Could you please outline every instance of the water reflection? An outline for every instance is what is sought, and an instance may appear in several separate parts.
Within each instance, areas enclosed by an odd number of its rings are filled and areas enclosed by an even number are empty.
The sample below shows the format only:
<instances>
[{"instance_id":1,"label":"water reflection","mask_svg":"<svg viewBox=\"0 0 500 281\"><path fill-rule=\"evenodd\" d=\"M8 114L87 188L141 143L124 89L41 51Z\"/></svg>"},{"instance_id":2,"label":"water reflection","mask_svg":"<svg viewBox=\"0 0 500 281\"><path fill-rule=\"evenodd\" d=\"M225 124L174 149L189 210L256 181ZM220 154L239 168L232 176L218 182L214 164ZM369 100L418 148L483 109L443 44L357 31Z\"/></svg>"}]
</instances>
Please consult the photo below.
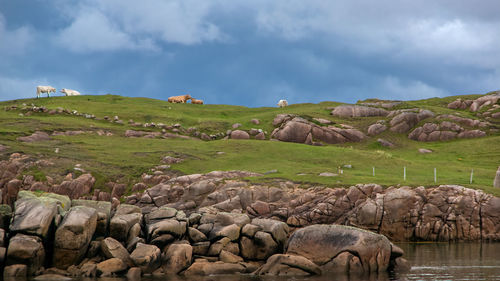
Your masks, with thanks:
<instances>
[{"instance_id":1,"label":"water reflection","mask_svg":"<svg viewBox=\"0 0 500 281\"><path fill-rule=\"evenodd\" d=\"M500 280L500 243L450 243L401 243L397 245L405 251L405 257L412 263L412 270L407 273L393 273L366 276L352 275L333 274L316 277L269 277L242 275L196 277L189 278L174 276L160 277L143 277L140 281L190 281L194 280L199 281L283 281L287 280L298 281L388 281L399 280L403 281L410 280L475 280L479 281L484 280ZM126 281L126 279L116 278L100 278L99 281ZM83 279L86 281L93 279Z\"/></svg>"}]
</instances>

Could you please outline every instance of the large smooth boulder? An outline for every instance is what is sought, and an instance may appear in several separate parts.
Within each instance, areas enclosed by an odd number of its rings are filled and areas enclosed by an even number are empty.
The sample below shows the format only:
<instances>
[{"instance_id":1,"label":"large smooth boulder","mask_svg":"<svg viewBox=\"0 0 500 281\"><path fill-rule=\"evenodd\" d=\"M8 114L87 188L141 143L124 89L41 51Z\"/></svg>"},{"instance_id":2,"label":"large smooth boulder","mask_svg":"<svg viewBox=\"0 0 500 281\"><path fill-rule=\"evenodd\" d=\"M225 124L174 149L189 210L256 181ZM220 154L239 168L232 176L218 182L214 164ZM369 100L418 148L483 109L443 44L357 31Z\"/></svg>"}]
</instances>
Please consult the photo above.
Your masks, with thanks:
<instances>
[{"instance_id":1,"label":"large smooth boulder","mask_svg":"<svg viewBox=\"0 0 500 281\"><path fill-rule=\"evenodd\" d=\"M139 267L143 273L151 273L160 267L161 261L161 250L157 247L153 245L149 245L141 243L138 243L135 249L131 254L130 257L135 265Z\"/></svg>"},{"instance_id":2,"label":"large smooth boulder","mask_svg":"<svg viewBox=\"0 0 500 281\"><path fill-rule=\"evenodd\" d=\"M240 130L234 130L236 131L232 131L230 137L231 135L231 139L249 139L250 137L248 133L244 131Z\"/></svg>"},{"instance_id":3,"label":"large smooth boulder","mask_svg":"<svg viewBox=\"0 0 500 281\"><path fill-rule=\"evenodd\" d=\"M295 231L291 236L288 242L286 254L299 255L304 257L318 265L323 272L334 271L377 272L386 271L389 265L391 254L391 244L385 236L364 230L352 227L337 225L313 225Z\"/></svg>"},{"instance_id":4,"label":"large smooth boulder","mask_svg":"<svg viewBox=\"0 0 500 281\"><path fill-rule=\"evenodd\" d=\"M34 236L30 236L22 234L18 234L10 239L9 248L8 246L6 264L8 265L23 264L27 265L27 272L29 276L33 275L35 273L44 265L45 257L45 251L43 246L42 241L39 237Z\"/></svg>"},{"instance_id":5,"label":"large smooth boulder","mask_svg":"<svg viewBox=\"0 0 500 281\"><path fill-rule=\"evenodd\" d=\"M255 274L260 275L288 276L298 276L317 275L321 275L321 271L320 267L306 258L301 256L296 255L282 254L275 254L268 259L267 262L256 271Z\"/></svg>"},{"instance_id":6,"label":"large smooth boulder","mask_svg":"<svg viewBox=\"0 0 500 281\"><path fill-rule=\"evenodd\" d=\"M107 235L109 222L110 222L111 207L112 207L110 202L90 200L84 200L76 199L71 201L71 206L84 206L92 208L97 211L97 224L96 226L95 235L103 237Z\"/></svg>"},{"instance_id":7,"label":"large smooth boulder","mask_svg":"<svg viewBox=\"0 0 500 281\"><path fill-rule=\"evenodd\" d=\"M386 116L390 113L389 112L383 109L371 107L355 105L343 105L335 107L332 111L330 115L347 118L348 117L361 117L382 116Z\"/></svg>"},{"instance_id":8,"label":"large smooth boulder","mask_svg":"<svg viewBox=\"0 0 500 281\"><path fill-rule=\"evenodd\" d=\"M59 226L55 234L54 245L53 266L63 269L65 269L71 265L79 263L84 256L91 241L95 231L97 223L97 212L95 209L83 206L77 206L71 208L64 218L62 222Z\"/></svg>"},{"instance_id":9,"label":"large smooth boulder","mask_svg":"<svg viewBox=\"0 0 500 281\"><path fill-rule=\"evenodd\" d=\"M58 212L58 204L53 200L43 197L24 197L15 202L15 209L10 229L11 233L22 233L30 235L34 235L46 238L49 233L49 229L53 222L55 217Z\"/></svg>"},{"instance_id":10,"label":"large smooth boulder","mask_svg":"<svg viewBox=\"0 0 500 281\"><path fill-rule=\"evenodd\" d=\"M163 270L164 272L173 274L177 274L190 266L192 258L193 252L193 248L190 244L184 243L175 243L170 245L166 251L162 264Z\"/></svg>"}]
</instances>

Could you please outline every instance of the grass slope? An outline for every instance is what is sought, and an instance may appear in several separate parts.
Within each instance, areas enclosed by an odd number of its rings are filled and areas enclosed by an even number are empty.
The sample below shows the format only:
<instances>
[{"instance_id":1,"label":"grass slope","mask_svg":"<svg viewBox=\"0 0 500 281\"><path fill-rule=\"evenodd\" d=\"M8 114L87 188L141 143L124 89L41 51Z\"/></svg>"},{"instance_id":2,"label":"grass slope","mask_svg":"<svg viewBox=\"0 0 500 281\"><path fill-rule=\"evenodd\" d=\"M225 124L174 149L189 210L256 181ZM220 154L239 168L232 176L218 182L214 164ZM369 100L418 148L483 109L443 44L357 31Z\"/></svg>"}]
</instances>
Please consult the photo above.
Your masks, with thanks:
<instances>
[{"instance_id":1,"label":"grass slope","mask_svg":"<svg viewBox=\"0 0 500 281\"><path fill-rule=\"evenodd\" d=\"M410 140L404 135L387 131L380 135L362 142L318 147L292 143L250 140L220 140L207 142L195 140L133 138L122 137L126 129L139 129L133 127L68 115L49 115L45 113L36 113L30 116L19 116L20 111L6 111L2 109L0 113L0 143L10 147L1 157L7 157L7 153L21 152L49 159L56 165L42 168L34 168L26 173L34 174L42 181L45 175L61 178L73 169L74 164L79 163L97 178L96 188L105 189L104 183L112 179L132 185L142 173L159 164L160 159L165 155L182 156L187 159L171 168L184 173L203 173L215 170L246 170L263 173L275 169L279 171L251 181L271 181L276 178L287 179L306 184L320 184L328 186L346 186L359 183L376 183L384 185L434 186L433 169L437 167L438 175L437 184L457 184L480 189L499 196L500 191L491 187L496 169L500 164L500 135L495 135L478 139L456 140L447 142L421 143ZM241 123L243 129L260 128L270 133L274 129L271 122L278 113L292 113L307 117L318 117L330 120L338 124L348 124L365 131L368 126L381 118L359 118L341 119L330 116L327 108L340 104L333 102L325 102L317 104L297 104L284 108L247 108L242 106L173 104L158 100L105 95L99 96L58 97L1 102L1 107L31 103L53 109L60 107L96 115L101 118L106 115L111 117L116 115L126 122L131 119L137 122L150 122L170 124L180 123L184 127L197 127L200 131L210 133L225 131L235 123ZM74 136L56 136L53 140L34 143L23 143L16 141L16 137L28 135L36 130L53 131L105 129L114 133L111 137L89 134ZM446 104L457 97L404 102L398 108L411 108L416 107L429 109L438 114L457 112L446 108ZM338 167L347 164L354 166L337 177L318 177L321 172L338 172ZM396 148L390 149L381 146L375 141L379 136L396 144ZM427 148L436 151L431 154L418 154L417 148ZM470 169L474 169L474 183L469 185ZM469 111L459 111L464 117L475 118ZM255 117L262 123L256 126L249 121ZM407 180L403 182L403 167L407 167ZM60 154L53 153L56 147L60 148ZM372 176L372 167L376 168L376 176Z\"/></svg>"}]
</instances>

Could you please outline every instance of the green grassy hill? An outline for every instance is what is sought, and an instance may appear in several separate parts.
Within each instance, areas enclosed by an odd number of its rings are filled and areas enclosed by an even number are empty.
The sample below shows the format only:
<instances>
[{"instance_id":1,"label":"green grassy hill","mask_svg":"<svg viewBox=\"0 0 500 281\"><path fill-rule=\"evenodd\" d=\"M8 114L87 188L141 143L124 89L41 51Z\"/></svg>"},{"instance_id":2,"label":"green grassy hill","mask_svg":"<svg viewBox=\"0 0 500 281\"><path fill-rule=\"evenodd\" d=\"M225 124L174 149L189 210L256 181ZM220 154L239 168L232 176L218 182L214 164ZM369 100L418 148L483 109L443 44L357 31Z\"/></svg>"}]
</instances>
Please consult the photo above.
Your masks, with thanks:
<instances>
[{"instance_id":1,"label":"green grassy hill","mask_svg":"<svg viewBox=\"0 0 500 281\"><path fill-rule=\"evenodd\" d=\"M398 134L388 131L358 143L318 146L271 141L247 140L215 140L211 141L151 138L127 138L123 135L127 129L155 131L161 131L157 128L132 127L127 121L163 123L169 125L179 123L184 128L195 127L198 131L210 134L225 132L235 123L242 123L241 129L259 128L267 132L267 139L273 130L272 121L278 113L292 113L308 118L321 118L330 120L336 124L347 124L365 132L368 126L383 118L373 117L343 119L331 116L329 108L340 104L335 102L324 102L317 104L295 104L285 108L249 108L240 106L214 105L172 104L165 101L143 98L131 98L110 95L98 96L57 97L0 102L0 143L9 148L0 155L5 160L11 152L20 152L50 160L55 165L26 171L43 181L46 175L60 180L78 163L97 178L96 188L106 189L104 184L110 180L132 184L140 180L140 175L159 164L162 157L168 155L186 158L182 163L172 165L171 169L183 173L203 173L215 170L245 170L262 173L275 169L279 172L248 180L258 182L285 179L307 184L320 184L328 186L346 186L359 183L377 183L386 186L394 185L429 186L443 184L456 184L481 189L500 196L500 191L492 188L493 177L500 162L500 133L494 132L483 138L426 143L409 140L406 134ZM479 119L475 114L467 110L451 110L445 106L458 97L446 97L404 102L395 108L400 109L417 107L430 110L437 114L459 113L463 117ZM100 136L90 133L72 136L51 136L52 140L28 143L16 141L17 137L29 135L37 130L49 132L69 130L97 131L102 130L111 132L113 136ZM31 113L28 117L24 108L32 104L52 109L62 108L95 115L97 120L68 114ZM327 172L338 173L338 167L347 164L353 166L337 177L319 177L318 173ZM385 148L377 142L377 138L383 138L395 144L396 148ZM116 116L125 123L119 124L104 120L103 116ZM418 154L419 147L434 150L431 154ZM470 170L474 168L474 182L469 184ZM433 168L437 168L438 178L434 184ZM403 182L403 167L407 168L407 179ZM249 121L255 118L261 120L258 126ZM473 99L480 96L460 96L464 99ZM18 106L17 110L3 110L14 105ZM371 175L374 166L376 175ZM55 153L55 148L59 148L59 153Z\"/></svg>"}]
</instances>

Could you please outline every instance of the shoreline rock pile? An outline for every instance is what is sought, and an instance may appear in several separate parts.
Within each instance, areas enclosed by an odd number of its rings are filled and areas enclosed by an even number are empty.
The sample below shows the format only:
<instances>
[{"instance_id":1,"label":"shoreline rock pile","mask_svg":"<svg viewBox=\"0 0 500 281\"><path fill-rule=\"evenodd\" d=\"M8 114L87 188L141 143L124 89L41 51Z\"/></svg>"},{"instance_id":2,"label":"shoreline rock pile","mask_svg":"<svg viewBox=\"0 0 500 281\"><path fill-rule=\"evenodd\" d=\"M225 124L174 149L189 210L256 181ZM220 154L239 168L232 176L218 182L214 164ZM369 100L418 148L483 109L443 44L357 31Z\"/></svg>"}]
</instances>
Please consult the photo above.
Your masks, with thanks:
<instances>
[{"instance_id":1,"label":"shoreline rock pile","mask_svg":"<svg viewBox=\"0 0 500 281\"><path fill-rule=\"evenodd\" d=\"M290 229L286 223L271 219L252 218L240 212L223 212L208 208L202 208L188 215L183 211L168 207L162 207L150 210L123 203L113 210L111 203L88 200L72 200L67 196L48 193L39 194L28 191L20 191L12 215L12 223L1 230L0 260L5 262L4 278L54 274L78 277L98 277L149 274L158 276L167 275L182 275L186 276L201 275L248 273L271 275L318 275L330 272L354 272L368 274L375 272L385 272L393 266L406 268L408 263L401 257L403 253L384 236L352 227L325 225L311 226L295 231L289 239ZM300 264L308 264L303 269Z\"/></svg>"}]
</instances>

